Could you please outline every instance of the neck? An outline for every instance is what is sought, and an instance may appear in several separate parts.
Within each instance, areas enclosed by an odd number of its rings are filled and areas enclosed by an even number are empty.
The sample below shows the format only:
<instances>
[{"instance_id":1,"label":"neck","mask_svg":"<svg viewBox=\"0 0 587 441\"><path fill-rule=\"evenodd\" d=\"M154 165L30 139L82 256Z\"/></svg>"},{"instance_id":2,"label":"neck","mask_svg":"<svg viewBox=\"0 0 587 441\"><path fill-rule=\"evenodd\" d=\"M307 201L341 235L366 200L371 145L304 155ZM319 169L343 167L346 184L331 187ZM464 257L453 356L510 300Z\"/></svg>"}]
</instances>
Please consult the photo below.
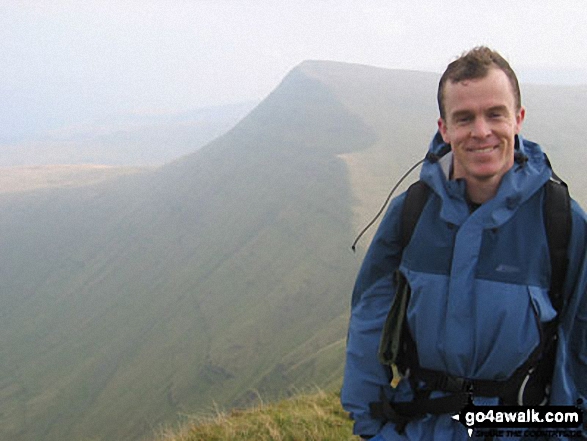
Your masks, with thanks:
<instances>
[{"instance_id":1,"label":"neck","mask_svg":"<svg viewBox=\"0 0 587 441\"><path fill-rule=\"evenodd\" d=\"M482 204L491 199L496 195L498 190L500 181L491 179L486 181L479 181L472 179L466 179L467 185L466 191L470 201L477 204Z\"/></svg>"}]
</instances>

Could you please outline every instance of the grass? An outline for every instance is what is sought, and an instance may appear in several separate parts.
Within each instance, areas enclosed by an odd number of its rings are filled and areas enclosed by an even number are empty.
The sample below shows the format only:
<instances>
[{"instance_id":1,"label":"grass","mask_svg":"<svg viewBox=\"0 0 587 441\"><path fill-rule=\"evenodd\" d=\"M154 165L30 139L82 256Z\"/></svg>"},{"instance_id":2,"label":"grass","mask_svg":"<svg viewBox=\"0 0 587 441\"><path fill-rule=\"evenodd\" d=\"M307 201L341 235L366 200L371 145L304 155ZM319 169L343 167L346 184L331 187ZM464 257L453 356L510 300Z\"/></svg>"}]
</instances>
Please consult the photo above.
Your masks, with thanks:
<instances>
[{"instance_id":1,"label":"grass","mask_svg":"<svg viewBox=\"0 0 587 441\"><path fill-rule=\"evenodd\" d=\"M338 393L319 391L312 394L303 394L272 404L262 404L253 408L242 410L233 410L227 413L218 411L213 415L195 417L183 427L176 431L168 429L161 434L157 441L243 441L247 440L264 441L355 441L360 438L352 435L352 422L340 406Z\"/></svg>"}]
</instances>

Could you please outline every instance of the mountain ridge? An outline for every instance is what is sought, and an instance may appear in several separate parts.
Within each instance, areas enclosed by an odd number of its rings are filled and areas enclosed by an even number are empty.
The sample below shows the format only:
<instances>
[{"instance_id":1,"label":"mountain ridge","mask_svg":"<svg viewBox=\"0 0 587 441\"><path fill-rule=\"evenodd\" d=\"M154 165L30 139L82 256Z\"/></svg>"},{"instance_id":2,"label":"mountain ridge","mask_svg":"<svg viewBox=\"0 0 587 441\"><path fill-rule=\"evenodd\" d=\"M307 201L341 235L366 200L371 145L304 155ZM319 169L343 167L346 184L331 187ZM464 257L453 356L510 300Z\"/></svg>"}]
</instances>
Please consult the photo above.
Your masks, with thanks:
<instances>
[{"instance_id":1,"label":"mountain ridge","mask_svg":"<svg viewBox=\"0 0 587 441\"><path fill-rule=\"evenodd\" d=\"M29 350L11 364L20 369L21 404L32 419L22 439L75 439L88 432L108 438L136 439L146 430L138 415L149 415L149 423L211 401L243 403L249 400L259 372L265 372L265 390L277 363L289 350L315 335L313 331L345 312L344 289L335 290L329 281L323 281L319 269L343 265L331 257L333 247L322 239L337 229L349 229L342 213L344 166L333 154L363 143L361 131L344 111L336 113L337 104L319 84L294 75L235 129L200 151L150 173L122 178L89 188L38 192L25 196L0 198L2 212L13 212L1 220L3 231L2 249L16 249L20 259L0 255L4 268L4 290L13 293L2 301L11 317L2 324L12 344L4 352L11 353L23 346ZM50 401L68 419L57 419L48 408L31 404ZM314 114L331 116L316 122L304 110L313 107ZM327 137L313 135L318 127L332 127ZM313 305L311 314L299 314L300 305ZM28 274L29 282L23 286L15 273ZM27 210L28 226L22 225L22 211ZM311 221L300 213L316 212ZM38 352L45 353L41 361L35 360ZM234 392L221 392L228 384ZM47 335L40 340L30 333ZM239 310L248 311L244 321ZM61 374L67 364L70 374ZM339 135L331 145L332 133ZM21 246L27 238L30 247Z\"/></svg>"}]
</instances>

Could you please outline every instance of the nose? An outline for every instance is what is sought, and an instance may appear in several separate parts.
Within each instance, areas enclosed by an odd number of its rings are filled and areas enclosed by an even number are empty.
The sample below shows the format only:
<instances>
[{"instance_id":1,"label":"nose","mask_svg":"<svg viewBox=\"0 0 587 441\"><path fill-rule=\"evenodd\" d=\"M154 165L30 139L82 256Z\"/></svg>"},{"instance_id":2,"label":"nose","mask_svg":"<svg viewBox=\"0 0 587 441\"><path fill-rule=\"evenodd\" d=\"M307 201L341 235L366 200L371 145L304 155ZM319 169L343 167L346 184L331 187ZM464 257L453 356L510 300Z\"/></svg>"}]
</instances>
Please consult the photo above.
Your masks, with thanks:
<instances>
[{"instance_id":1,"label":"nose","mask_svg":"<svg viewBox=\"0 0 587 441\"><path fill-rule=\"evenodd\" d=\"M471 127L471 136L478 138L483 138L488 137L491 133L490 124L483 118L476 118L473 123Z\"/></svg>"}]
</instances>

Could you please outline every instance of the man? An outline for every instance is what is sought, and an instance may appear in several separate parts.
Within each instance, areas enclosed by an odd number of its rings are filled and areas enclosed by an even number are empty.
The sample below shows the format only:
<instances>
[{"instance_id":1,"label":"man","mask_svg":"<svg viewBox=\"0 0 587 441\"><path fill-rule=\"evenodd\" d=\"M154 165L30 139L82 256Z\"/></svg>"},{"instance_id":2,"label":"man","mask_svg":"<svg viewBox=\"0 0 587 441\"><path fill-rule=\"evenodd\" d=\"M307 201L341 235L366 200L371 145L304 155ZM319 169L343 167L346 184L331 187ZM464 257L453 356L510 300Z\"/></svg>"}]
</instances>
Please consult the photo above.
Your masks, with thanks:
<instances>
[{"instance_id":1,"label":"man","mask_svg":"<svg viewBox=\"0 0 587 441\"><path fill-rule=\"evenodd\" d=\"M575 202L571 203L572 226L563 290L564 306L558 315L549 295L552 269L544 217L545 190L552 173L540 146L519 136L525 115L515 74L500 54L482 46L466 53L448 66L440 81L438 93L439 110L438 131L429 148L428 160L424 162L420 178L431 189L408 244L403 249L401 215L406 196L405 192L392 202L366 255L354 288L341 403L355 421L354 433L368 440L468 440L466 427L451 418L463 404L456 404L452 397L472 397L474 405L528 404L526 394L530 389L550 405L573 405L587 398L587 263L585 258L587 223L585 214ZM382 364L378 356L386 321L401 279L411 291L405 312L407 335L401 334L402 347L407 347L399 368ZM533 371L548 372L545 380L536 379ZM543 342L546 334L552 335L553 346ZM545 330L549 324L555 323L550 334Z\"/></svg>"}]
</instances>

